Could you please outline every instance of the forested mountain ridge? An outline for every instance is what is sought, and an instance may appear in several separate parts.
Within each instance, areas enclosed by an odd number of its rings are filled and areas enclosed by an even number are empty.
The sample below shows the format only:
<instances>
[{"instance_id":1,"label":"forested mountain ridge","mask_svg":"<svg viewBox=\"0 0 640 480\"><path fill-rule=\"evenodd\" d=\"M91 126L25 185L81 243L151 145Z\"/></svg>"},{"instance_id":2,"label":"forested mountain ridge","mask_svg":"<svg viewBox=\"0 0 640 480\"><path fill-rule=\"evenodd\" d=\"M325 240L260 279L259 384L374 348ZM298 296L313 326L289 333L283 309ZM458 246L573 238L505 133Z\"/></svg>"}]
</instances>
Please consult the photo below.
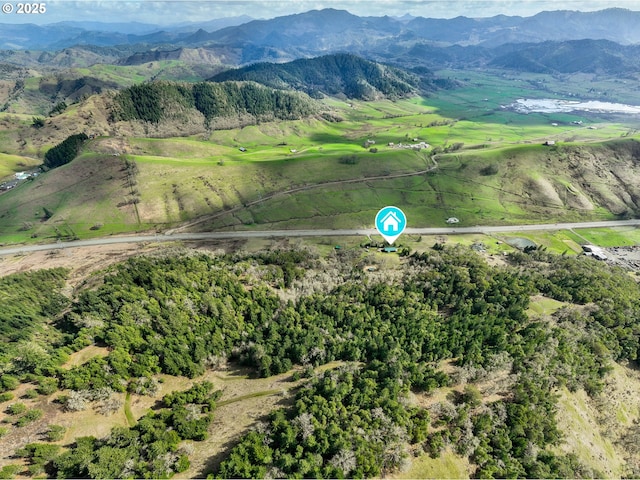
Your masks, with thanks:
<instances>
[{"instance_id":1,"label":"forested mountain ridge","mask_svg":"<svg viewBox=\"0 0 640 480\"><path fill-rule=\"evenodd\" d=\"M2 389L11 396L18 382L34 381L42 401L62 388L72 391L57 408L101 408L111 415L107 400L126 390L132 395L153 395L160 373L194 378L226 359L249 366L260 376L269 376L298 366L313 378L297 393L294 405L275 411L242 438L237 446L222 453L224 460L211 474L221 478L279 476L380 476L394 471L421 451L437 458L446 446L471 462L474 477L576 478L604 475L587 467L579 455L559 453L565 433L557 429L555 393L560 389L602 392L613 361L634 361L639 352L637 320L640 316L638 284L623 271L585 257L555 256L539 250L509 254L506 266L489 266L482 257L467 248L436 245L431 250L406 256L394 271L363 274L362 262L349 252L337 252L323 259L310 250L273 250L214 257L193 252L140 256L115 266L78 291L78 297L51 305L46 311L53 322L49 334L10 339L2 353ZM211 422L218 397L212 384L197 382L189 390L165 396L132 427L116 427L106 438L68 438L64 452L55 444L40 441L22 446L16 453L27 460L30 474L42 472L63 478L118 476L170 476L189 468L190 453L178 445L190 438L194 446L216 432ZM105 356L94 356L83 364L62 368L69 354L96 342L106 348ZM42 421L12 406L7 438L16 440L27 423ZM453 390L450 399L428 403L428 409L410 400L414 396L429 398L430 392L465 381L469 386ZM559 306L547 316L532 316L528 311L533 295L554 299ZM505 381L488 397L476 386L497 376ZM7 278L13 289L29 288L30 277L20 274ZM335 360L344 363L341 368L314 375L313 368ZM15 302L9 315L28 315L27 300ZM455 359L455 375L440 370L440 361ZM316 282L327 269L331 271L332 285ZM277 291L293 294L289 302L278 298ZM636 474L630 461L627 474Z\"/></svg>"},{"instance_id":2,"label":"forested mountain ridge","mask_svg":"<svg viewBox=\"0 0 640 480\"><path fill-rule=\"evenodd\" d=\"M121 90L114 98L112 115L115 121L126 120L137 120L156 124L165 121L178 119L182 116L196 113L202 116L207 125L216 119L249 117L249 121L281 119L298 119L315 113L320 109L310 98L302 94L272 89L250 82L224 82L220 83L206 82L191 84L184 84L168 82L150 82L137 85Z\"/></svg>"},{"instance_id":3,"label":"forested mountain ridge","mask_svg":"<svg viewBox=\"0 0 640 480\"><path fill-rule=\"evenodd\" d=\"M274 88L300 90L312 96L319 96L323 94L331 96L345 96L349 98L368 100L380 98L400 98L415 94L419 88L421 78L404 71L372 62L351 54L333 54L310 59L301 59L282 64L266 63L257 63L243 68L228 70L212 77L210 81L247 80L254 81Z\"/></svg>"}]
</instances>

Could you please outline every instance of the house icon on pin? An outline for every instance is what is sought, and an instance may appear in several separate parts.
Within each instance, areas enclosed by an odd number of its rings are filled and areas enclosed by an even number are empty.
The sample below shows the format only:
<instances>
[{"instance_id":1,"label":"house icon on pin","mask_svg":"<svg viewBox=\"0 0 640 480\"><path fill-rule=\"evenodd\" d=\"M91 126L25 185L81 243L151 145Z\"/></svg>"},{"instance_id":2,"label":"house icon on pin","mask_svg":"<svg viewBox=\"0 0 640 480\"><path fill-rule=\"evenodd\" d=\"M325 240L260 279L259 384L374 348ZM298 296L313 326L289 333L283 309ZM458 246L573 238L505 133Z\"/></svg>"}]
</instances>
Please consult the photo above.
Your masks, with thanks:
<instances>
[{"instance_id":1,"label":"house icon on pin","mask_svg":"<svg viewBox=\"0 0 640 480\"><path fill-rule=\"evenodd\" d=\"M387 232L397 232L399 229L400 220L394 211L390 211L382 220L381 222L383 226L383 230Z\"/></svg>"}]
</instances>

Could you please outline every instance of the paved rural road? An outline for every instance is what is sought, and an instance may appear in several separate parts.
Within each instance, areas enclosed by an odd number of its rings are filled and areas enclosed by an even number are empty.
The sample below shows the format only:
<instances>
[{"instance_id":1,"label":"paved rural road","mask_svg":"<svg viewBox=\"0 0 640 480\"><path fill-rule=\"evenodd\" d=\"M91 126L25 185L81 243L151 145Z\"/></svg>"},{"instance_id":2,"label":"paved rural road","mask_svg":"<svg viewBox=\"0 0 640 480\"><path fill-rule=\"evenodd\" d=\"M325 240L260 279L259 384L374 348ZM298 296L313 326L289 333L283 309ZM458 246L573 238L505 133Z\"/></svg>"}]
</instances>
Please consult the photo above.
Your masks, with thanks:
<instances>
[{"instance_id":1,"label":"paved rural road","mask_svg":"<svg viewBox=\"0 0 640 480\"><path fill-rule=\"evenodd\" d=\"M9 255L39 251L122 243L156 242L186 240L184 241L259 238L295 237L349 236L370 235L377 234L375 229L320 229L316 230L281 230L189 233L159 234L123 236L112 236L93 239L37 245L20 246L5 248L0 248L0 255ZM434 235L443 235L477 233L519 232L549 230L559 230L606 227L635 226L640 226L640 219L633 220L569 223L504 226L485 226L430 228L407 228L404 233L409 234Z\"/></svg>"}]
</instances>

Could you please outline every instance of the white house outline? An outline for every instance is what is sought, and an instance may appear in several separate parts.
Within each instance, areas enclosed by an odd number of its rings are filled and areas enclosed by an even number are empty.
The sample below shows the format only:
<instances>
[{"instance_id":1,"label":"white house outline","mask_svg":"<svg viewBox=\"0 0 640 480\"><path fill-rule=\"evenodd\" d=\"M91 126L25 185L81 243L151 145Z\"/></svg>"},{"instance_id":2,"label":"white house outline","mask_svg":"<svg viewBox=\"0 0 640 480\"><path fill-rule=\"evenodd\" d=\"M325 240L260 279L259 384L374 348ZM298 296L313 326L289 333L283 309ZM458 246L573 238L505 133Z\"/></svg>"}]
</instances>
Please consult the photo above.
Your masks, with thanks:
<instances>
[{"instance_id":1,"label":"white house outline","mask_svg":"<svg viewBox=\"0 0 640 480\"><path fill-rule=\"evenodd\" d=\"M397 232L399 229L400 220L394 211L389 211L385 216L380 222L383 226L383 230L387 232L390 231Z\"/></svg>"}]
</instances>

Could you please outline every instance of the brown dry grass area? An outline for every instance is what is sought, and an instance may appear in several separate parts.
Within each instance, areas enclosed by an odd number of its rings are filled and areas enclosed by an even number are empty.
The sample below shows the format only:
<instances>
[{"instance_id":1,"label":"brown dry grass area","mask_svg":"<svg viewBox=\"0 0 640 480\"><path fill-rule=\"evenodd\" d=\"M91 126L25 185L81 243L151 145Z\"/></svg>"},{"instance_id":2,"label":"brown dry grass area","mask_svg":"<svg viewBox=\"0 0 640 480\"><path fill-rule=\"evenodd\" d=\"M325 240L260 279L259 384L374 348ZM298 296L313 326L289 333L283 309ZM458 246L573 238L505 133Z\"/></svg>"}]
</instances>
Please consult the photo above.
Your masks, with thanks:
<instances>
[{"instance_id":1,"label":"brown dry grass area","mask_svg":"<svg viewBox=\"0 0 640 480\"><path fill-rule=\"evenodd\" d=\"M4 104L8 100L15 85L15 81L0 80L0 103Z\"/></svg>"},{"instance_id":2,"label":"brown dry grass area","mask_svg":"<svg viewBox=\"0 0 640 480\"><path fill-rule=\"evenodd\" d=\"M190 456L191 468L182 475L186 478L198 478L204 476L219 464L225 454L239 439L242 434L273 410L290 402L292 391L304 381L291 382L291 372L267 378L249 378L250 370L232 367L226 370L212 370L195 379L165 375L156 376L161 382L156 397L131 395L131 411L137 420L155 407L163 396L173 391L185 390L195 383L205 380L213 382L216 390L222 390L221 405L214 411L214 420L210 426L208 439L202 442L185 442L193 445L193 452ZM122 407L112 415L101 415L90 408L79 412L66 412L55 401L56 397L69 392L57 392L47 397L41 396L32 400L19 398L35 385L22 384L13 393L16 398L3 404L0 413L0 422L8 420L9 433L0 440L0 466L16 463L16 459L11 458L15 451L29 443L46 441L45 435L49 425L61 425L67 429L64 438L57 444L66 445L83 436L106 437L114 426L128 426L125 414L125 393L114 394L122 401ZM33 424L20 428L10 425L16 419L4 412L8 406L17 402L24 403L28 409L38 408L43 410L44 416ZM86 361L93 355L105 353L98 347L88 347L77 353L78 357L74 361ZM337 362L325 368L338 366Z\"/></svg>"},{"instance_id":3,"label":"brown dry grass area","mask_svg":"<svg viewBox=\"0 0 640 480\"><path fill-rule=\"evenodd\" d=\"M193 379L163 375L156 377L162 380L158 393L155 397L132 395L130 408L135 418L139 418L152 408L164 395L173 391L186 390L196 382L207 380L213 382L215 390L222 390L223 394L217 403L221 404L214 412L214 419L209 429L209 437L201 442L184 442L193 446L193 453L189 455L191 467L180 476L184 478L202 478L220 463L227 451L239 441L241 435L275 409L288 403L292 397L292 390L299 386L303 381L291 382L291 372L267 378L250 378L251 370L231 367L226 370L214 370L206 372L203 376ZM334 368L339 364L329 366Z\"/></svg>"},{"instance_id":4,"label":"brown dry grass area","mask_svg":"<svg viewBox=\"0 0 640 480\"><path fill-rule=\"evenodd\" d=\"M97 438L102 438L108 436L112 428L118 426L128 427L128 424L123 407L113 414L109 415L103 415L96 412L90 408L86 410L78 412L64 412L60 405L54 405L55 410L48 416L46 421L50 424L61 425L67 428L64 438L59 443L64 445L71 443L77 438L85 436L93 436ZM124 406L125 395L123 392L113 395L121 400ZM60 393L53 395L56 396L60 395Z\"/></svg>"},{"instance_id":5,"label":"brown dry grass area","mask_svg":"<svg viewBox=\"0 0 640 480\"><path fill-rule=\"evenodd\" d=\"M481 380L468 383L478 389L482 396L482 402L486 404L505 399L513 380L508 369L493 371ZM461 381L460 383L446 387L439 388L429 393L420 393L412 395L412 400L421 407L428 409L435 404L451 400L451 396L454 392L462 394L467 383ZM449 359L441 362L438 366L438 370L441 370L454 379L463 368L454 365L455 359Z\"/></svg>"},{"instance_id":6,"label":"brown dry grass area","mask_svg":"<svg viewBox=\"0 0 640 480\"><path fill-rule=\"evenodd\" d=\"M131 244L119 244L72 248L57 250L34 252L28 254L0 257L0 276L48 268L64 267L71 270L69 277L68 284L71 288L77 286L91 274L107 267L112 264L141 253L153 251L158 246L133 243Z\"/></svg>"},{"instance_id":7,"label":"brown dry grass area","mask_svg":"<svg viewBox=\"0 0 640 480\"><path fill-rule=\"evenodd\" d=\"M91 411L72 413L62 412L60 405L53 402L62 392L57 392L49 396L39 396L34 399L19 398L28 390L36 387L31 384L21 384L16 390L12 391L14 399L1 405L0 416L0 423L9 429L9 433L0 440L0 466L22 462L12 457L16 449L21 448L30 443L47 441L45 436L49 425L61 425L68 428L64 438L57 444L65 444L77 436L94 435L98 432L107 431L118 423L116 416L110 417L99 416ZM40 408L43 412L43 417L36 421L23 427L18 427L13 424L17 418L6 413L6 409L9 405L20 402L24 404L28 410Z\"/></svg>"}]
</instances>

